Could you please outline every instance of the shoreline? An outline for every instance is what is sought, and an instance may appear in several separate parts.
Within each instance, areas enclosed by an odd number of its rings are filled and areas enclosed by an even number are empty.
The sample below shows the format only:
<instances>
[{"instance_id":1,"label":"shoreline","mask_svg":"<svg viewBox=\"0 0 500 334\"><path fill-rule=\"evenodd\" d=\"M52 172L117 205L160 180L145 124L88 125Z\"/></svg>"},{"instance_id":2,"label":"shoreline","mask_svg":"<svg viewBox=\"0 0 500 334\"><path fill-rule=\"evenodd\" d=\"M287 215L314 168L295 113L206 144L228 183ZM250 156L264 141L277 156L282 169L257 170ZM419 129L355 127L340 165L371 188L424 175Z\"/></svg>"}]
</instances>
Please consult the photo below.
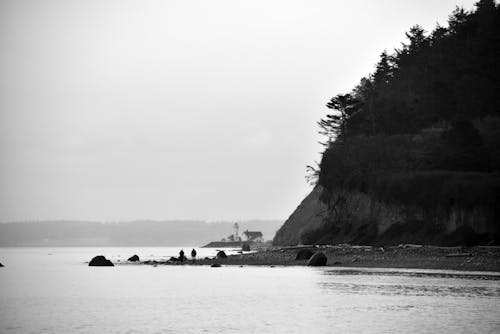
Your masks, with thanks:
<instances>
[{"instance_id":1,"label":"shoreline","mask_svg":"<svg viewBox=\"0 0 500 334\"><path fill-rule=\"evenodd\" d=\"M142 261L134 263L116 263L120 265L127 264L152 265L211 265L215 264L235 266L307 266L307 260L295 260L295 256L300 249L309 249L314 252L321 251L327 256L327 267L355 267L378 268L432 269L451 270L500 272L500 247L477 246L473 247L444 247L413 245L405 245L385 247L338 245L340 246L308 246L286 247L272 247L248 253L229 255L223 259L212 258L208 259L187 260L183 263L171 261Z\"/></svg>"}]
</instances>

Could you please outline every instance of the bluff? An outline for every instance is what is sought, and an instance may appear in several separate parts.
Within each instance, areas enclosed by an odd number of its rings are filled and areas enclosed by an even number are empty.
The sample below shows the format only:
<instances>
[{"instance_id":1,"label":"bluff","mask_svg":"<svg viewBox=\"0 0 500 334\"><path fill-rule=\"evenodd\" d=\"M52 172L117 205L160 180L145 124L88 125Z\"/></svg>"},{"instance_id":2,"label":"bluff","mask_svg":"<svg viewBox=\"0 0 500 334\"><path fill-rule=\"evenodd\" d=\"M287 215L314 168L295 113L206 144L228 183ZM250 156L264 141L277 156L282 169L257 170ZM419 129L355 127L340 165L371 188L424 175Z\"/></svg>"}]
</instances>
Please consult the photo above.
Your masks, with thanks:
<instances>
[{"instance_id":1,"label":"bluff","mask_svg":"<svg viewBox=\"0 0 500 334\"><path fill-rule=\"evenodd\" d=\"M335 193L336 207L331 209L321 199L324 189L320 186L316 186L312 191L302 202L278 231L273 241L273 245L322 244L334 244L345 243L363 245L395 245L405 243L429 244L445 246L463 245L468 246L480 244L491 245L500 243L498 216L498 209L484 205L471 207L457 205L451 202L446 206L439 205L430 210L416 203L409 205L397 201L385 202L371 195L357 191L340 191Z\"/></svg>"},{"instance_id":2,"label":"bluff","mask_svg":"<svg viewBox=\"0 0 500 334\"><path fill-rule=\"evenodd\" d=\"M331 111L318 122L321 134L326 136L321 161L316 168L310 167L310 178L315 179L317 185L293 213L277 233L273 242L277 245L342 243L372 244L416 243L453 245L500 244L500 94L500 67L496 66L500 49L500 6L493 0L479 0L471 12L458 8L450 15L447 28L439 25L429 34L417 24L406 33L407 41L392 54L382 53L373 73L365 77L348 94L337 94L325 105Z\"/></svg>"},{"instance_id":3,"label":"bluff","mask_svg":"<svg viewBox=\"0 0 500 334\"><path fill-rule=\"evenodd\" d=\"M322 186L316 186L309 195L305 198L277 232L273 240L273 245L296 245L302 242L301 235L307 231L316 229L322 226L324 220L327 216L327 206L319 200L322 190Z\"/></svg>"}]
</instances>

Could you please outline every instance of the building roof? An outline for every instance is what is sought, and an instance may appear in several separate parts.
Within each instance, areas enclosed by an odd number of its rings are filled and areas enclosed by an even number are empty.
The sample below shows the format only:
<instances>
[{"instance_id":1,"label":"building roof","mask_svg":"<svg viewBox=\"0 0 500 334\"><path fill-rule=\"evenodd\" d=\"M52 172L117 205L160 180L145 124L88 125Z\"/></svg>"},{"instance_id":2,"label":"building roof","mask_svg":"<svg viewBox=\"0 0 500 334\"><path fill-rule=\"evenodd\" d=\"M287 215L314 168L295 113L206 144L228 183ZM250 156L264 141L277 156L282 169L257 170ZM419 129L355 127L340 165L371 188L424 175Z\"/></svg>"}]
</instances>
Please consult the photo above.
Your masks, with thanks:
<instances>
[{"instance_id":1,"label":"building roof","mask_svg":"<svg viewBox=\"0 0 500 334\"><path fill-rule=\"evenodd\" d=\"M263 236L262 232L258 231L248 231L248 230L243 233L249 238L256 238L261 237Z\"/></svg>"}]
</instances>

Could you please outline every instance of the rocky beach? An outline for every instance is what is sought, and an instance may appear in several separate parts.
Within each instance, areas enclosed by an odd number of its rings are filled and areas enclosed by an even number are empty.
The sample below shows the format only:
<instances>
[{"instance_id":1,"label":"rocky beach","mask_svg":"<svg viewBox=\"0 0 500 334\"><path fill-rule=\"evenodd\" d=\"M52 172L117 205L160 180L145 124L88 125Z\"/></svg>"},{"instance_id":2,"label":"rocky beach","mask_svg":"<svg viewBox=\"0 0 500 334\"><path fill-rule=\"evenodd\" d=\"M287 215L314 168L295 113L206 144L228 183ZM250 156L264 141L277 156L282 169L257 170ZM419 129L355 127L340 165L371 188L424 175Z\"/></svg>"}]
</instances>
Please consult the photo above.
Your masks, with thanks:
<instances>
[{"instance_id":1,"label":"rocky beach","mask_svg":"<svg viewBox=\"0 0 500 334\"><path fill-rule=\"evenodd\" d=\"M313 253L321 252L327 256L326 266L353 267L435 269L471 271L485 271L500 272L500 247L485 246L467 247L443 247L416 245L403 245L387 247L337 245L335 246L307 246L285 247L269 247L250 252L220 257L198 259L181 262L174 259L167 261L146 260L135 262L133 264L154 265L211 265L215 264L237 266L255 265L260 266L307 266L308 258L296 260L298 251L309 250ZM122 262L117 264L126 264Z\"/></svg>"}]
</instances>

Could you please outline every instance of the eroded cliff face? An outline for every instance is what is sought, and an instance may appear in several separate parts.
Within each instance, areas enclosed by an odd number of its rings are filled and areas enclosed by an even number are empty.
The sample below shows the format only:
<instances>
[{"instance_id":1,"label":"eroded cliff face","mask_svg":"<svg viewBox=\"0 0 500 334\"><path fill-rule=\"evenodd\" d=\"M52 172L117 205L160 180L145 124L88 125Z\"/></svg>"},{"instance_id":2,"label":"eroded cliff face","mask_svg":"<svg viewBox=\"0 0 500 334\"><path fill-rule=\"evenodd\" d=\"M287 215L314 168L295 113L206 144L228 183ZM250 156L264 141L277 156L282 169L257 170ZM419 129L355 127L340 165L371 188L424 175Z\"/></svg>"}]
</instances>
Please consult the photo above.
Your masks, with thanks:
<instances>
[{"instance_id":1,"label":"eroded cliff face","mask_svg":"<svg viewBox=\"0 0 500 334\"><path fill-rule=\"evenodd\" d=\"M320 201L320 196L323 189L321 186L316 186L306 198L305 198L277 232L273 240L273 244L278 245L296 245L301 243L300 236L307 229L319 227L327 216L327 206Z\"/></svg>"},{"instance_id":2,"label":"eroded cliff face","mask_svg":"<svg viewBox=\"0 0 500 334\"><path fill-rule=\"evenodd\" d=\"M322 188L318 185L302 202L278 231L273 241L274 245L319 244L331 244L342 243L383 245L405 243L414 243L444 245L499 244L499 226L498 219L492 209L479 207L469 208L463 208L451 206L447 208L440 208L430 211L414 206L386 203L377 200L366 194L358 192L338 192L332 195L328 205L320 201Z\"/></svg>"}]
</instances>

